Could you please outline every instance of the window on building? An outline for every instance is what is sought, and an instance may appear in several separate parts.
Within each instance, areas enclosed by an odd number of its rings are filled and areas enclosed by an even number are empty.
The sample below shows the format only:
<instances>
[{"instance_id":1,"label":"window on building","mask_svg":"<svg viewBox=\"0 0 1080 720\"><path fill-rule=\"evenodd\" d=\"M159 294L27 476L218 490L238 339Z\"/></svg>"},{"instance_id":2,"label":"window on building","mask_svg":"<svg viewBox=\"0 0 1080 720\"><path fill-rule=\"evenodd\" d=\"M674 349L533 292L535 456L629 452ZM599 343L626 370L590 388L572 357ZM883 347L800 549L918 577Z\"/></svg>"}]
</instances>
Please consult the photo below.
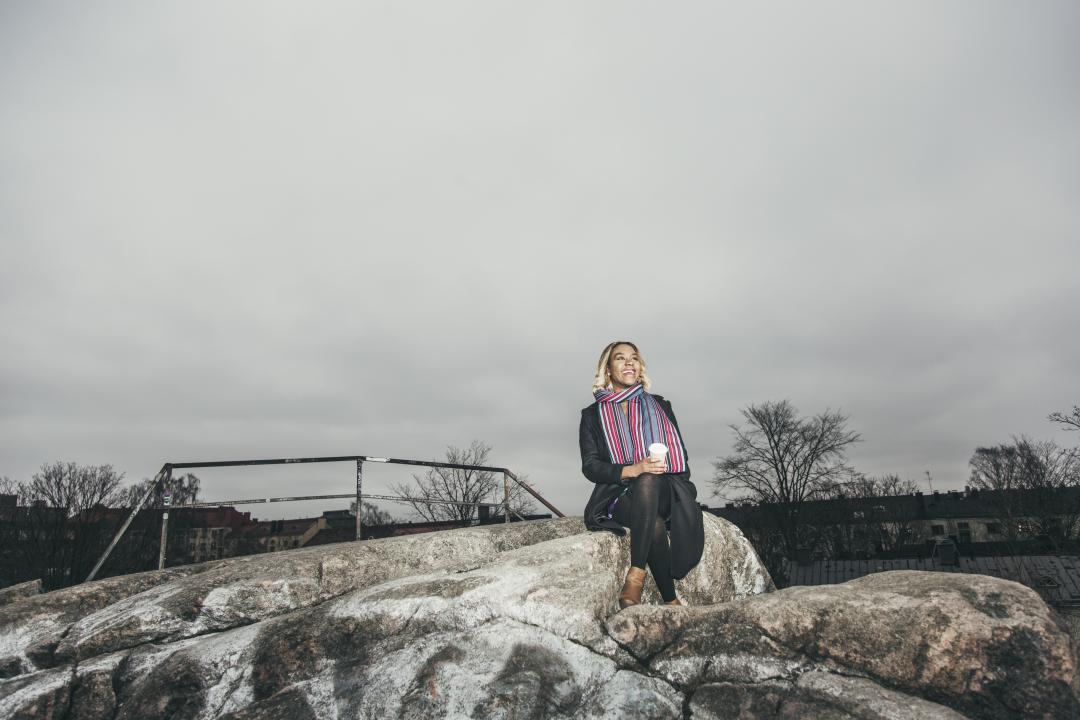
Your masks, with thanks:
<instances>
[{"instance_id":1,"label":"window on building","mask_svg":"<svg viewBox=\"0 0 1080 720\"><path fill-rule=\"evenodd\" d=\"M1001 524L996 522L992 522L990 523L986 523L986 529L988 534L997 535L1002 533Z\"/></svg>"},{"instance_id":2,"label":"window on building","mask_svg":"<svg viewBox=\"0 0 1080 720\"><path fill-rule=\"evenodd\" d=\"M945 529L943 525L937 524L931 524L931 535L945 535Z\"/></svg>"}]
</instances>

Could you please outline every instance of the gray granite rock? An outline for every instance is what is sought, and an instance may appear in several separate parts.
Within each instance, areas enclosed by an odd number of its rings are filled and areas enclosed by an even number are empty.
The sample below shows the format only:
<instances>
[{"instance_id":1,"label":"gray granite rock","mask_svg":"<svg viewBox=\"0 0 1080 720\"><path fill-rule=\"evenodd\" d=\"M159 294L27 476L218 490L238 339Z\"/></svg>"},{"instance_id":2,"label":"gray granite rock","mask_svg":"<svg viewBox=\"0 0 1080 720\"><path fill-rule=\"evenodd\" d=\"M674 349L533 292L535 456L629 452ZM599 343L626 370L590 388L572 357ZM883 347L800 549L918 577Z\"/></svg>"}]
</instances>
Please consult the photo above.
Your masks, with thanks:
<instances>
[{"instance_id":1,"label":"gray granite rock","mask_svg":"<svg viewBox=\"0 0 1080 720\"><path fill-rule=\"evenodd\" d=\"M5 680L0 680L0 717L7 719L63 718L67 716L73 678L73 667L66 667L40 671Z\"/></svg>"},{"instance_id":2,"label":"gray granite rock","mask_svg":"<svg viewBox=\"0 0 1080 720\"><path fill-rule=\"evenodd\" d=\"M57 645L74 622L127 597L164 583L198 573L206 569L203 564L109 578L27 598L0 607L0 678L9 677L43 668L51 667L58 663L54 656Z\"/></svg>"},{"instance_id":3,"label":"gray granite rock","mask_svg":"<svg viewBox=\"0 0 1080 720\"><path fill-rule=\"evenodd\" d=\"M842 718L888 720L1077 716L1076 650L1041 599L1021 586L990 578L929 573L883 573L839 586L773 590L767 573L737 528L707 515L703 562L676 586L687 608L648 604L618 612L616 597L628 562L628 538L582 531L580 520L543 521L287 552L207 565L182 577L143 579L144 586L75 617L69 605L41 598L18 601L25 624L9 630L6 642L20 662L19 675L0 681L0 718L230 718L234 720L341 717L616 718ZM40 642L53 637L46 663L36 666L18 637ZM644 600L659 601L651 580ZM36 619L46 623L48 633L31 627Z\"/></svg>"},{"instance_id":4,"label":"gray granite rock","mask_svg":"<svg viewBox=\"0 0 1080 720\"><path fill-rule=\"evenodd\" d=\"M260 714L272 713L276 697L293 709L302 705L321 716L329 711L327 703L351 716L380 717L379 708L396 707L403 716L426 716L430 713L497 715L513 702L543 717L575 717L587 711L596 717L623 717L633 707L657 717L680 717L682 696L668 684L641 677L636 662L607 636L603 620L617 610L616 596L628 558L627 540L607 533L581 533L506 552L485 564L462 563L425 574L408 576L344 594L338 598L251 626L199 639L173 656L159 660L149 672L128 684L132 691L121 706L121 718L175 712L181 707L199 717L241 712L249 704L258 704ZM742 556L743 546L732 542L727 550L715 549L698 569L679 582L680 594L719 603L765 588L771 583L763 568L748 582L748 567L757 562ZM708 543L718 546L731 530L715 518L707 523ZM417 688L430 682L438 691L424 696ZM518 665L525 667L520 677L507 674ZM230 676L225 667L241 668ZM549 682L551 672L563 679Z\"/></svg>"},{"instance_id":5,"label":"gray granite rock","mask_svg":"<svg viewBox=\"0 0 1080 720\"><path fill-rule=\"evenodd\" d=\"M768 680L758 683L710 683L697 688L688 705L693 720L726 720L730 718L792 720L919 720L965 720L965 716L944 706L884 688L869 680L822 672L808 672L794 681Z\"/></svg>"},{"instance_id":6,"label":"gray granite rock","mask_svg":"<svg viewBox=\"0 0 1080 720\"><path fill-rule=\"evenodd\" d=\"M782 591L712 607L660 613L656 608L633 608L608 620L610 635L657 675L679 686L695 687L707 683L749 684L767 682L772 689L788 687L808 670L861 675L890 688L982 718L1045 718L1080 717L1076 647L1037 594L1019 584L984 576L903 571L875 574L840 585L789 588Z\"/></svg>"},{"instance_id":7,"label":"gray granite rock","mask_svg":"<svg viewBox=\"0 0 1080 720\"><path fill-rule=\"evenodd\" d=\"M504 550L583 531L581 519L561 519L531 523L515 523L301 549L293 551L236 558L86 583L0 608L0 678L153 642L162 642L227 629L318 603L354 588L456 562L482 562Z\"/></svg>"},{"instance_id":8,"label":"gray granite rock","mask_svg":"<svg viewBox=\"0 0 1080 720\"><path fill-rule=\"evenodd\" d=\"M34 580L21 583L0 589L0 606L7 605L20 600L40 594L41 590L41 579Z\"/></svg>"}]
</instances>

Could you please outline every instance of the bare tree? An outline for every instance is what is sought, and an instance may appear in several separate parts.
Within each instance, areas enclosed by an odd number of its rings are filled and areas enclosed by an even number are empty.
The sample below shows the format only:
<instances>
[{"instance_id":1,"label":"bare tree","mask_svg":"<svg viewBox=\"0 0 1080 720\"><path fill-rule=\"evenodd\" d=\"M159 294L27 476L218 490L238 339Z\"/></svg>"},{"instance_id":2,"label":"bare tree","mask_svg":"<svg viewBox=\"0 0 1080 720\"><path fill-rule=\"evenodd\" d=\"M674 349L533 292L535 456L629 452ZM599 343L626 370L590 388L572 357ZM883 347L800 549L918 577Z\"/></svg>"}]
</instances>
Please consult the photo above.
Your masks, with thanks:
<instances>
[{"instance_id":1,"label":"bare tree","mask_svg":"<svg viewBox=\"0 0 1080 720\"><path fill-rule=\"evenodd\" d=\"M72 462L64 463L58 462L43 465L40 472L34 474L31 481L24 486L25 501L43 503L48 507L65 509L70 518L96 506L110 506L120 498L118 489L124 475L115 472L111 465L91 466L81 466Z\"/></svg>"},{"instance_id":2,"label":"bare tree","mask_svg":"<svg viewBox=\"0 0 1080 720\"><path fill-rule=\"evenodd\" d=\"M1020 477L1022 473L1022 466L1016 447L1011 444L1002 444L997 446L987 447L978 447L969 461L971 472L969 481L972 488L987 493L990 497L995 519L1000 522L1008 543L1018 539L1020 532L1018 509L1011 501L1022 484Z\"/></svg>"},{"instance_id":3,"label":"bare tree","mask_svg":"<svg viewBox=\"0 0 1080 720\"><path fill-rule=\"evenodd\" d=\"M996 517L1002 524L1006 536L1010 541L1043 537L1057 550L1064 543L1080 540L1080 458L1075 450L1062 448L1053 441L1034 441L1026 437L1021 437L1008 444L977 448L969 462L971 469L970 483L973 487L990 494Z\"/></svg>"},{"instance_id":4,"label":"bare tree","mask_svg":"<svg viewBox=\"0 0 1080 720\"><path fill-rule=\"evenodd\" d=\"M912 495L919 489L915 481L902 479L897 474L887 474L879 477L859 476L849 482L836 484L832 492L834 513L831 523L821 523L825 543L829 548L830 557L841 557L851 555L875 556L921 540L920 525L914 504L893 500ZM811 517L811 524L818 524Z\"/></svg>"},{"instance_id":5,"label":"bare tree","mask_svg":"<svg viewBox=\"0 0 1080 720\"><path fill-rule=\"evenodd\" d=\"M385 511L375 504L363 500L362 507L361 522L363 526L368 527L394 524L395 519L389 512ZM356 501L351 501L349 509L350 514L355 515L356 511Z\"/></svg>"},{"instance_id":6,"label":"bare tree","mask_svg":"<svg viewBox=\"0 0 1080 720\"><path fill-rule=\"evenodd\" d=\"M1030 524L1030 534L1047 538L1055 550L1060 552L1063 544L1080 539L1080 495L1076 492L1080 487L1080 456L1075 449L1060 448L1053 440L1037 441L1022 438L1018 445L1025 469L1022 479L1027 492L1021 506Z\"/></svg>"},{"instance_id":7,"label":"bare tree","mask_svg":"<svg viewBox=\"0 0 1080 720\"><path fill-rule=\"evenodd\" d=\"M853 475L854 471L845 463L847 446L860 440L860 435L847 429L848 417L829 410L809 418L799 418L797 409L787 400L751 405L742 411L746 426L730 425L735 437L732 453L714 462L714 495L724 497L724 492L734 492L737 498L761 505L769 505L774 515L772 524L781 538L783 553L794 558L796 549L808 536L808 526L802 514L805 503L810 500L826 497L836 483Z\"/></svg>"},{"instance_id":8,"label":"bare tree","mask_svg":"<svg viewBox=\"0 0 1080 720\"><path fill-rule=\"evenodd\" d=\"M191 472L183 475L172 476L157 485L153 493L144 507L159 507L163 505L165 496L169 495L173 506L190 504L198 502L201 489L201 480ZM119 504L126 507L134 507L143 496L156 479L144 478L143 480L126 488L119 499Z\"/></svg>"},{"instance_id":9,"label":"bare tree","mask_svg":"<svg viewBox=\"0 0 1080 720\"><path fill-rule=\"evenodd\" d=\"M19 485L6 476L2 476L0 480L0 496L9 496L0 501L0 589L7 586L26 579L20 571L20 554L18 549L20 530L20 509L17 505L17 498L20 490Z\"/></svg>"},{"instance_id":10,"label":"bare tree","mask_svg":"<svg viewBox=\"0 0 1080 720\"><path fill-rule=\"evenodd\" d=\"M152 509L164 506L166 495L170 498L171 509L168 533L167 555L170 565L184 560L188 552L187 538L189 531L200 523L198 511L183 510L182 506L200 502L201 481L194 473L169 477L156 485L152 493L119 543L110 554L108 561L99 573L101 577L156 568L160 551L162 511ZM117 501L117 506L129 509L135 507L157 478L144 478L139 482L124 488Z\"/></svg>"},{"instance_id":11,"label":"bare tree","mask_svg":"<svg viewBox=\"0 0 1080 720\"><path fill-rule=\"evenodd\" d=\"M18 516L21 524L19 550L23 575L41 578L45 586L51 589L72 584L84 578L97 554L103 547L110 529L108 522L99 517L99 509L113 505L121 495L119 488L124 474L115 472L111 465L83 466L72 463L55 462L43 465L30 481L19 485L19 500L24 507Z\"/></svg>"},{"instance_id":12,"label":"bare tree","mask_svg":"<svg viewBox=\"0 0 1080 720\"><path fill-rule=\"evenodd\" d=\"M1067 414L1060 412L1054 412L1049 415L1047 419L1052 422L1062 424L1066 430L1080 430L1080 406L1074 405L1071 413Z\"/></svg>"},{"instance_id":13,"label":"bare tree","mask_svg":"<svg viewBox=\"0 0 1080 720\"><path fill-rule=\"evenodd\" d=\"M473 520L477 510L477 503L501 503L503 499L502 478L496 473L480 470L432 467L423 476L413 475L414 484L397 484L392 486L393 492L404 497L413 498L409 503L417 515L429 521L455 520L466 522ZM445 458L442 462L459 465L488 466L491 446L475 439L468 448L447 447ZM510 481L510 503L512 512L522 515L533 512L535 508L531 498L517 483ZM451 501L457 504L424 501Z\"/></svg>"}]
</instances>

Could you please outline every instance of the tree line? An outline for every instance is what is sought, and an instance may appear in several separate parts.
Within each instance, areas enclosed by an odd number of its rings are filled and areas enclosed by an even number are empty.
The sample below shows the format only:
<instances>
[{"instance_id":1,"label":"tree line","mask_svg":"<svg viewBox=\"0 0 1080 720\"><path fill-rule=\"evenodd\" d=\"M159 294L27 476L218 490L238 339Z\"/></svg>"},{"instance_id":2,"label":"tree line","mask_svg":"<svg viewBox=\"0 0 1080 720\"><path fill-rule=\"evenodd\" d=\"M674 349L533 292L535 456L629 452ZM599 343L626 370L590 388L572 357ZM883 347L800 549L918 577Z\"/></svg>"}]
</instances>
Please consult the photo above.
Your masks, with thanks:
<instances>
[{"instance_id":1,"label":"tree line","mask_svg":"<svg viewBox=\"0 0 1080 720\"><path fill-rule=\"evenodd\" d=\"M0 494L14 499L14 505L0 505L0 587L40 578L46 591L83 582L132 509L156 481L148 478L125 486L124 475L109 465L92 466L59 461L43 465L28 481L16 482L6 477L0 478ZM413 475L413 482L392 485L392 491L408 499L414 517L424 520L473 522L481 503L501 503L504 495L501 476L485 470L430 468L424 475ZM174 507L199 502L202 482L191 472L159 482L120 542L112 552L98 577L156 569L160 550L162 511L150 509L163 506L167 495ZM492 447L478 439L465 448L449 446L441 462L488 467ZM168 558L185 557L184 532L196 526L197 519L192 513L174 512L170 516ZM397 523L396 517L374 504L363 500L361 522L366 527ZM510 483L510 512L524 516L537 511L531 497L516 483ZM356 513L356 501L350 504L350 512Z\"/></svg>"},{"instance_id":2,"label":"tree line","mask_svg":"<svg viewBox=\"0 0 1080 720\"><path fill-rule=\"evenodd\" d=\"M127 515L108 510L134 507L153 481L149 479L124 486L124 475L108 464L96 466L57 461L42 466L28 481L16 482L6 477L0 479L0 494L14 498L14 504L0 507L0 586L40 578L45 590L68 586L83 581ZM156 567L160 544L160 513L146 511L137 517L99 575L103 576L148 570ZM150 506L163 505L165 493L171 494L174 503L194 502L199 495L200 481L194 474L174 476L168 483L159 485L149 502ZM180 516L175 527L184 530L185 520Z\"/></svg>"},{"instance_id":3,"label":"tree line","mask_svg":"<svg viewBox=\"0 0 1080 720\"><path fill-rule=\"evenodd\" d=\"M714 461L713 495L754 510L740 526L778 581L783 582L787 561L804 552L831 558L843 557L858 548L889 552L923 540L915 515L884 511L886 506L869 503L871 499L912 495L920 489L917 483L892 474L873 478L856 471L847 461L847 450L862 437L848 427L849 417L831 409L813 416L802 416L788 400L751 405L740 411L744 422L730 426L734 438L731 453ZM1021 541L1039 539L1057 551L1080 541L1080 494L1066 492L1080 487L1080 449L1062 447L1052 440L1037 441L1021 436L1001 445L976 448L969 462L971 489L985 494L1013 553ZM1068 413L1054 412L1047 419L1067 429L1080 429L1080 406Z\"/></svg>"}]
</instances>

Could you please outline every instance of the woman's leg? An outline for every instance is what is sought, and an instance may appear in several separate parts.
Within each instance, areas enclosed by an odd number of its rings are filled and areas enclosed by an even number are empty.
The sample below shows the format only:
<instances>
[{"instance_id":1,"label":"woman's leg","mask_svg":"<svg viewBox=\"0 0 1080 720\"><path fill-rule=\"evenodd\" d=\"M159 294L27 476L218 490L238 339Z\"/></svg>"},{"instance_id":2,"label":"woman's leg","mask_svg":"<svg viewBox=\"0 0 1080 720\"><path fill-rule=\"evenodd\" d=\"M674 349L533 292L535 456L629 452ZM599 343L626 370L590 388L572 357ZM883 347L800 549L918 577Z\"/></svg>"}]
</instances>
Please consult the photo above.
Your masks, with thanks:
<instances>
[{"instance_id":1,"label":"woman's leg","mask_svg":"<svg viewBox=\"0 0 1080 720\"><path fill-rule=\"evenodd\" d=\"M631 494L618 499L613 517L621 524L631 530L631 566L644 569L647 562L665 602L675 598L674 582L671 575L670 548L664 519L670 514L670 493L667 476L647 473L631 480Z\"/></svg>"},{"instance_id":2,"label":"woman's leg","mask_svg":"<svg viewBox=\"0 0 1080 720\"><path fill-rule=\"evenodd\" d=\"M665 520L658 516L654 521L653 538L648 558L648 564L664 602L670 602L676 598L674 580L671 573L671 559L670 548Z\"/></svg>"}]
</instances>

